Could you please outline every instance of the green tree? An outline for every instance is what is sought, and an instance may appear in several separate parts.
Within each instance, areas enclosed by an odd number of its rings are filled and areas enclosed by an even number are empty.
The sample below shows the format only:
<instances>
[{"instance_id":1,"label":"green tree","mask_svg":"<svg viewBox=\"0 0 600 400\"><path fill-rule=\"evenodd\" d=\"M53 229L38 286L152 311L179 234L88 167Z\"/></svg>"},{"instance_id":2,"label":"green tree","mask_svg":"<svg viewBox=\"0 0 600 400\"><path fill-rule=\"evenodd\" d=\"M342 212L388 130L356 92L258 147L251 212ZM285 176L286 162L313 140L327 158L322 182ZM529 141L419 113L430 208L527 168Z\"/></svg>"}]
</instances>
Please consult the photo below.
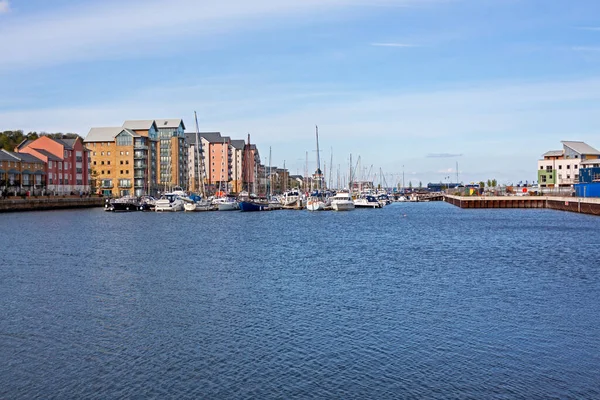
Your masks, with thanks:
<instances>
[{"instance_id":1,"label":"green tree","mask_svg":"<svg viewBox=\"0 0 600 400\"><path fill-rule=\"evenodd\" d=\"M422 183L423 182L419 181L419 189L422 188Z\"/></svg>"},{"instance_id":2,"label":"green tree","mask_svg":"<svg viewBox=\"0 0 600 400\"><path fill-rule=\"evenodd\" d=\"M489 178L487 181L487 187L492 187L492 182Z\"/></svg>"},{"instance_id":3,"label":"green tree","mask_svg":"<svg viewBox=\"0 0 600 400\"><path fill-rule=\"evenodd\" d=\"M492 182L492 187L496 187L497 185L497 181L496 179L492 179L491 184Z\"/></svg>"},{"instance_id":4,"label":"green tree","mask_svg":"<svg viewBox=\"0 0 600 400\"><path fill-rule=\"evenodd\" d=\"M409 181L409 189L411 189L412 191L413 186L411 181Z\"/></svg>"}]
</instances>

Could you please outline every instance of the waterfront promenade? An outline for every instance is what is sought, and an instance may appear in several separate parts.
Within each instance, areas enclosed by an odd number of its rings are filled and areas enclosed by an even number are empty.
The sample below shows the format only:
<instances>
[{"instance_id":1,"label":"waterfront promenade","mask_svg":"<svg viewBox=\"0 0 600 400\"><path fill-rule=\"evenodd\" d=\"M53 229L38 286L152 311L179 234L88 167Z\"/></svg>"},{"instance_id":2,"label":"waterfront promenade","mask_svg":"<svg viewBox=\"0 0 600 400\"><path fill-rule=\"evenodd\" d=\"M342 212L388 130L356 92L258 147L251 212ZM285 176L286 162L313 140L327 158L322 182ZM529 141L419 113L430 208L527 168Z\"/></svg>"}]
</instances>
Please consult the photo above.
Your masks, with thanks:
<instances>
[{"instance_id":1,"label":"waterfront promenade","mask_svg":"<svg viewBox=\"0 0 600 400\"><path fill-rule=\"evenodd\" d=\"M88 208L95 207L101 207L104 203L104 198L100 197L61 196L42 196L38 197L9 197L5 199L0 199L0 213L4 212L25 211L51 210L60 209Z\"/></svg>"},{"instance_id":2,"label":"waterfront promenade","mask_svg":"<svg viewBox=\"0 0 600 400\"><path fill-rule=\"evenodd\" d=\"M444 201L461 208L544 208L596 215L600 215L600 198L565 197L543 196L458 196L445 194Z\"/></svg>"}]
</instances>

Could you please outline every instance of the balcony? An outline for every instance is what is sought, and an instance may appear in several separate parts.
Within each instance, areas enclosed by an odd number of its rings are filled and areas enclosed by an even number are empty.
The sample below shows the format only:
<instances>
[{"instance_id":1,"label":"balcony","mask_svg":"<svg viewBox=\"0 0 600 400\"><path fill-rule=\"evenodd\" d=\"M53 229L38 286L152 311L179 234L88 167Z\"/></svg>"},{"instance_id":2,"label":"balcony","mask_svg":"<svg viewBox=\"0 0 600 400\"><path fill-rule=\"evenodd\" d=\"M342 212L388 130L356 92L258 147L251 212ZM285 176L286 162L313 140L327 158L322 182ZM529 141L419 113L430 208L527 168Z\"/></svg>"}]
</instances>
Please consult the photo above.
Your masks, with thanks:
<instances>
[{"instance_id":1,"label":"balcony","mask_svg":"<svg viewBox=\"0 0 600 400\"><path fill-rule=\"evenodd\" d=\"M120 182L119 184L119 188L131 188L132 186L131 182Z\"/></svg>"},{"instance_id":2,"label":"balcony","mask_svg":"<svg viewBox=\"0 0 600 400\"><path fill-rule=\"evenodd\" d=\"M111 189L115 186L112 183L108 184L103 183L101 186L102 189Z\"/></svg>"},{"instance_id":3,"label":"balcony","mask_svg":"<svg viewBox=\"0 0 600 400\"><path fill-rule=\"evenodd\" d=\"M146 159L147 157L147 153L141 151L137 151L135 152L134 153L134 159Z\"/></svg>"},{"instance_id":4,"label":"balcony","mask_svg":"<svg viewBox=\"0 0 600 400\"><path fill-rule=\"evenodd\" d=\"M139 144L135 144L134 146L134 150L148 150L148 146L146 145Z\"/></svg>"},{"instance_id":5,"label":"balcony","mask_svg":"<svg viewBox=\"0 0 600 400\"><path fill-rule=\"evenodd\" d=\"M139 171L135 171L134 176L134 178L145 178L146 176L147 175L143 172Z\"/></svg>"},{"instance_id":6,"label":"balcony","mask_svg":"<svg viewBox=\"0 0 600 400\"><path fill-rule=\"evenodd\" d=\"M147 168L147 164L145 163L135 163L134 165L134 169L145 169Z\"/></svg>"},{"instance_id":7,"label":"balcony","mask_svg":"<svg viewBox=\"0 0 600 400\"><path fill-rule=\"evenodd\" d=\"M83 157L76 157L76 162L82 162L83 161Z\"/></svg>"}]
</instances>

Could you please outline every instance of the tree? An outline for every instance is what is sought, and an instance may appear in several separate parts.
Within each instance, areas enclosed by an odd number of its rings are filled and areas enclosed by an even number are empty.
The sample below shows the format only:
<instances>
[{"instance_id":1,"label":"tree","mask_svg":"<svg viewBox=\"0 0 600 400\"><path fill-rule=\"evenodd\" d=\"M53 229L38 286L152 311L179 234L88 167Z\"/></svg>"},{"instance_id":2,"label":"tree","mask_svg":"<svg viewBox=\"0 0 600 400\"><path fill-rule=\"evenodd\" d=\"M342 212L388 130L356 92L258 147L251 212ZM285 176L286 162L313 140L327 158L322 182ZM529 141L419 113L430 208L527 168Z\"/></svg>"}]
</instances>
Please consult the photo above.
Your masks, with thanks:
<instances>
[{"instance_id":1,"label":"tree","mask_svg":"<svg viewBox=\"0 0 600 400\"><path fill-rule=\"evenodd\" d=\"M492 187L496 187L497 185L497 181L496 179L492 179L491 184L492 182Z\"/></svg>"},{"instance_id":2,"label":"tree","mask_svg":"<svg viewBox=\"0 0 600 400\"><path fill-rule=\"evenodd\" d=\"M492 182L489 178L487 181L487 187L489 187L487 188L492 187Z\"/></svg>"},{"instance_id":3,"label":"tree","mask_svg":"<svg viewBox=\"0 0 600 400\"><path fill-rule=\"evenodd\" d=\"M413 186L412 185L412 181L409 181L409 189L411 189L412 191Z\"/></svg>"},{"instance_id":4,"label":"tree","mask_svg":"<svg viewBox=\"0 0 600 400\"><path fill-rule=\"evenodd\" d=\"M484 181L480 181L479 183L479 187L483 189L485 187L485 183Z\"/></svg>"},{"instance_id":5,"label":"tree","mask_svg":"<svg viewBox=\"0 0 600 400\"><path fill-rule=\"evenodd\" d=\"M419 188L422 188L422 183L423 182L419 181Z\"/></svg>"}]
</instances>

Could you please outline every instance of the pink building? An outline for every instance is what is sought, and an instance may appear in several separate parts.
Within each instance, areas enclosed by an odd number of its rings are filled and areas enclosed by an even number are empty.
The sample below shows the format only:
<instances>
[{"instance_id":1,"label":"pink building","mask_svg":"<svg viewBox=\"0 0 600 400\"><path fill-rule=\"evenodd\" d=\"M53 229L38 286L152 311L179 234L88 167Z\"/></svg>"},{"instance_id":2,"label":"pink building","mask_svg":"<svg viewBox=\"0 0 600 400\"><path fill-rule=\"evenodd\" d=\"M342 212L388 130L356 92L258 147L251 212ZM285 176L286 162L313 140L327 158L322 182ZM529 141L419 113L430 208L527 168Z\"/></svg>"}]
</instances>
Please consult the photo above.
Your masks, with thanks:
<instances>
[{"instance_id":1,"label":"pink building","mask_svg":"<svg viewBox=\"0 0 600 400\"><path fill-rule=\"evenodd\" d=\"M90 192L90 180L88 160L89 160L88 150L85 149L82 138L79 137L75 138L53 139L46 136L33 140L25 140L15 149L17 152L30 154L42 160L46 163L46 186L47 190L60 194L67 194L71 192Z\"/></svg>"}]
</instances>

